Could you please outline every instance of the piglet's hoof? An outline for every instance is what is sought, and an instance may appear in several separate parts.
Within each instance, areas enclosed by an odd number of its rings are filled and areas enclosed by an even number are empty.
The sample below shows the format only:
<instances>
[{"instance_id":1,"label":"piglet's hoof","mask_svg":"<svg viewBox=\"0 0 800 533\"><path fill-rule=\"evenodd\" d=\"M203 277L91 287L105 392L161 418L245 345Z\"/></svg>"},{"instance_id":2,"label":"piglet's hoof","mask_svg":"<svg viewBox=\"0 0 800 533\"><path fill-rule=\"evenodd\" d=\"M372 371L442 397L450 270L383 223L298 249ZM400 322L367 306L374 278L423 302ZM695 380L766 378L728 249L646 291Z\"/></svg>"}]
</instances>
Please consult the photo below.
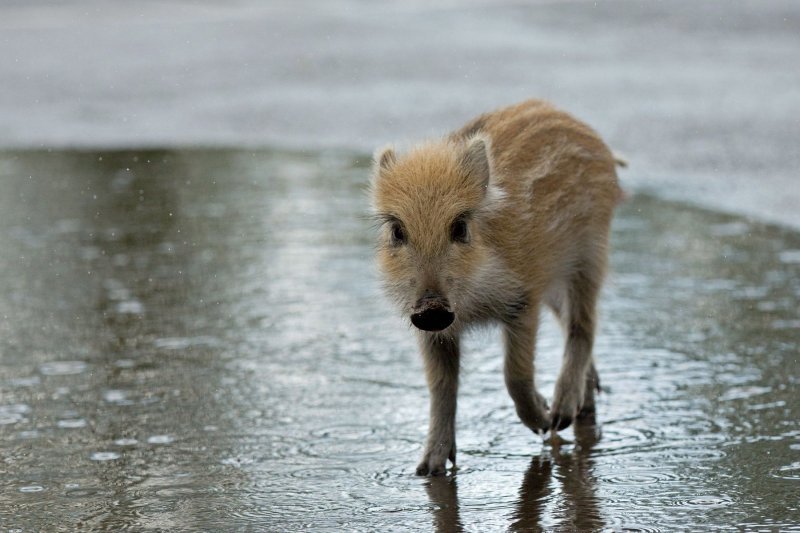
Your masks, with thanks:
<instances>
[{"instance_id":1,"label":"piglet's hoof","mask_svg":"<svg viewBox=\"0 0 800 533\"><path fill-rule=\"evenodd\" d=\"M446 463L448 458L455 467L455 447L450 447L448 452L445 453L445 447L442 446L437 449L426 451L421 462L418 465L416 469L416 475L421 476L440 476L446 474Z\"/></svg>"},{"instance_id":2,"label":"piglet's hoof","mask_svg":"<svg viewBox=\"0 0 800 533\"><path fill-rule=\"evenodd\" d=\"M551 431L560 431L570 426L573 420L572 416L564 415L554 415L550 427Z\"/></svg>"}]
</instances>

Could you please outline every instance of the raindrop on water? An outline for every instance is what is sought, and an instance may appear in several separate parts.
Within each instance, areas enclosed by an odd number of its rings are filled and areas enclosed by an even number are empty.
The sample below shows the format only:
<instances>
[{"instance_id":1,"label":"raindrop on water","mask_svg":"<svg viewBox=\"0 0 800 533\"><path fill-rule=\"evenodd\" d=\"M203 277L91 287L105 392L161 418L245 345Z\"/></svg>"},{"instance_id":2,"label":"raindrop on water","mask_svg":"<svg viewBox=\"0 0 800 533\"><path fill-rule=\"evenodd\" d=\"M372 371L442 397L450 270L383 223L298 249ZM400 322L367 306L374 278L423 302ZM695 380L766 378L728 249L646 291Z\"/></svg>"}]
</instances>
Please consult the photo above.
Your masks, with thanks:
<instances>
[{"instance_id":1,"label":"raindrop on water","mask_svg":"<svg viewBox=\"0 0 800 533\"><path fill-rule=\"evenodd\" d=\"M90 459L94 461L106 461L118 459L121 455L115 452L105 451L100 452L95 452L91 454Z\"/></svg>"},{"instance_id":2,"label":"raindrop on water","mask_svg":"<svg viewBox=\"0 0 800 533\"><path fill-rule=\"evenodd\" d=\"M147 441L150 444L168 444L173 443L174 439L171 435L155 435L148 438Z\"/></svg>"}]
</instances>

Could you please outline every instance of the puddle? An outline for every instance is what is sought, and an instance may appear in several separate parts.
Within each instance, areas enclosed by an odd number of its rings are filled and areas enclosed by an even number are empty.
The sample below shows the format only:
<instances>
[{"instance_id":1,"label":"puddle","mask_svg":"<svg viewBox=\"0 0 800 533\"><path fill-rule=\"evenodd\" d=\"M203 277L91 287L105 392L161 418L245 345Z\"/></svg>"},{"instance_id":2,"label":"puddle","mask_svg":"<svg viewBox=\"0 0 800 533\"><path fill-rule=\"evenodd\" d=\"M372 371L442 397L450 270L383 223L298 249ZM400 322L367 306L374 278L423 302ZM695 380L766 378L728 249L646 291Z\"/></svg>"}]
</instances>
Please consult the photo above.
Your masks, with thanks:
<instances>
[{"instance_id":1,"label":"puddle","mask_svg":"<svg viewBox=\"0 0 800 533\"><path fill-rule=\"evenodd\" d=\"M614 225L612 269L604 294L596 356L604 391L598 399L598 425L566 430L561 443L544 442L520 425L502 382L499 332L489 329L466 338L459 411L459 470L442 480L413 476L427 424L427 392L413 336L380 293L372 262L372 230L365 214L366 159L309 155L257 151L105 152L26 152L1 154L0 219L0 446L6 483L0 491L4 527L11 529L346 530L571 530L792 529L800 522L800 407L797 394L800 335L800 234L786 230L636 194L622 206ZM550 397L561 352L560 330L548 316L540 332L537 380Z\"/></svg>"}]
</instances>

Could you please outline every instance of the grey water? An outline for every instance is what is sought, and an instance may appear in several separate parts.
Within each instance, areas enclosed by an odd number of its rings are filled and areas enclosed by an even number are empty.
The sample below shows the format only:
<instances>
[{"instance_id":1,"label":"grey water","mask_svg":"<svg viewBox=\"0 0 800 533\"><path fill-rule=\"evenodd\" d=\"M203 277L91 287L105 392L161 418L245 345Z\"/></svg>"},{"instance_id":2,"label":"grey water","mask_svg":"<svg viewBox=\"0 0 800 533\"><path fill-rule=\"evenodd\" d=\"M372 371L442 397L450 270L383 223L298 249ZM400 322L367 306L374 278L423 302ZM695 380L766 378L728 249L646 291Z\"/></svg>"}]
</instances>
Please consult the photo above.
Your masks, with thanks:
<instances>
[{"instance_id":1,"label":"grey water","mask_svg":"<svg viewBox=\"0 0 800 533\"><path fill-rule=\"evenodd\" d=\"M595 351L603 388L596 424L581 424L546 442L520 424L502 383L499 332L488 328L467 338L458 416L459 468L441 479L413 475L427 425L427 393L410 326L381 295L372 260L373 227L366 217L367 157L342 152L284 153L265 151L188 150L128 152L3 152L0 157L0 526L4 531L109 530L517 531L800 530L800 234L788 229L636 194L620 207L613 227L611 271L601 304L602 320ZM562 347L558 326L548 317L541 326L537 364L540 389L551 396Z\"/></svg>"}]
</instances>

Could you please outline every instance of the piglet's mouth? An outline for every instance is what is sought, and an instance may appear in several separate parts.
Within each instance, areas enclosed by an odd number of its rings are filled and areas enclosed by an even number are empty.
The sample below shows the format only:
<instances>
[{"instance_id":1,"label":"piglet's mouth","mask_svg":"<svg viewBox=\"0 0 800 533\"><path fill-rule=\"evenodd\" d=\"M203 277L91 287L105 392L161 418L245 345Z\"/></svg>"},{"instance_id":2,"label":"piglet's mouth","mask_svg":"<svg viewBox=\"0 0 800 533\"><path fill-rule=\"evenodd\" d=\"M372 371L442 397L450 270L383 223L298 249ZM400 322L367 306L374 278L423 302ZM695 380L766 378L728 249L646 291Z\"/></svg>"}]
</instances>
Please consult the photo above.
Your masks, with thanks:
<instances>
[{"instance_id":1,"label":"piglet's mouth","mask_svg":"<svg viewBox=\"0 0 800 533\"><path fill-rule=\"evenodd\" d=\"M421 330L434 332L443 330L450 326L454 321L455 315L449 308L446 302L436 299L429 299L423 298L415 308L415 312L411 316L411 321L414 326Z\"/></svg>"}]
</instances>

